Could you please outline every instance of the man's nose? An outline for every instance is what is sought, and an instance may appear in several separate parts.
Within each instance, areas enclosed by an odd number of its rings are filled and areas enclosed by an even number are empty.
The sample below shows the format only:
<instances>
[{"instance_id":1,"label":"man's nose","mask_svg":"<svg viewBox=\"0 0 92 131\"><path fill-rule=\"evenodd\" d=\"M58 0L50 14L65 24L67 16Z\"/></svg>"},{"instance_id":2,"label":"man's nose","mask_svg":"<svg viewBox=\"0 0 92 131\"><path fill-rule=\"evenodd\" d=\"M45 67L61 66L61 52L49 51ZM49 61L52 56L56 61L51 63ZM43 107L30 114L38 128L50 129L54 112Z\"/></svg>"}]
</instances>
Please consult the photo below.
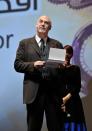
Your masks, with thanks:
<instances>
[{"instance_id":1,"label":"man's nose","mask_svg":"<svg viewBox=\"0 0 92 131\"><path fill-rule=\"evenodd\" d=\"M45 22L44 21L40 24L45 25Z\"/></svg>"}]
</instances>

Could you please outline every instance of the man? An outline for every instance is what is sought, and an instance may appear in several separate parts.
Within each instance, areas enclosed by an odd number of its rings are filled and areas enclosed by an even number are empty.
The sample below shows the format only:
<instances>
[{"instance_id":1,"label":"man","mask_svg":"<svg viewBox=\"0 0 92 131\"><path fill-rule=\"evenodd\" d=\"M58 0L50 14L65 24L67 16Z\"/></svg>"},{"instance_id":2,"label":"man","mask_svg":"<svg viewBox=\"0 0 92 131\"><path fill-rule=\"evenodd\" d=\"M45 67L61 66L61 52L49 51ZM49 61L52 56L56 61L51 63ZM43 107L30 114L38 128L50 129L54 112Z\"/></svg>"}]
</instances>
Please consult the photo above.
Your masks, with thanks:
<instances>
[{"instance_id":1,"label":"man","mask_svg":"<svg viewBox=\"0 0 92 131\"><path fill-rule=\"evenodd\" d=\"M61 43L58 41L48 37L48 33L51 29L52 25L52 23L49 17L47 16L42 16L37 20L36 29L36 34L35 36L31 38L25 39L21 41L17 50L16 58L14 63L14 67L17 72L25 73L24 74L24 80L23 87L24 85L23 92L23 100L26 105L27 111L27 119L28 131L41 131L42 124L43 120L44 111L45 111L47 126L48 130L51 131L58 131L58 127L55 109L54 107L53 98L54 92L55 94L54 84L52 85L54 78L55 80L56 75L54 69L49 69L45 68L45 61L47 60L49 52L50 47L57 48L63 48ZM44 44L44 49L40 49L43 48L41 45L41 40Z\"/></svg>"}]
</instances>

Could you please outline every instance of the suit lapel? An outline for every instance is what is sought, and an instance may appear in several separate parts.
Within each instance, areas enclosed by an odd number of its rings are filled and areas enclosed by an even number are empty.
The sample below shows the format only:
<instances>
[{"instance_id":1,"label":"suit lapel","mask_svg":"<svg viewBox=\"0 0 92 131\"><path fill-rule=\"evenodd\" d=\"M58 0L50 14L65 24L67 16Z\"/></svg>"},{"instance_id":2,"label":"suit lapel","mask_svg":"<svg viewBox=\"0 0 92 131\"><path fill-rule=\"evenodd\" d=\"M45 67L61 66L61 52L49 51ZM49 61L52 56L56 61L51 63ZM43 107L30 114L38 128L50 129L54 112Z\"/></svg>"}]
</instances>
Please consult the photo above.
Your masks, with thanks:
<instances>
[{"instance_id":1,"label":"suit lapel","mask_svg":"<svg viewBox=\"0 0 92 131\"><path fill-rule=\"evenodd\" d=\"M35 51L36 51L38 55L41 55L41 51L35 39L35 37L33 37L31 43L31 45Z\"/></svg>"},{"instance_id":2,"label":"suit lapel","mask_svg":"<svg viewBox=\"0 0 92 131\"><path fill-rule=\"evenodd\" d=\"M31 49L32 47L34 51L35 50L36 53L41 57L42 56L41 51L35 39L35 35L34 37L30 39L29 44L31 44ZM46 47L45 52L48 58L48 56L50 47L56 48L53 46L55 46L50 38L48 36L47 43Z\"/></svg>"}]
</instances>

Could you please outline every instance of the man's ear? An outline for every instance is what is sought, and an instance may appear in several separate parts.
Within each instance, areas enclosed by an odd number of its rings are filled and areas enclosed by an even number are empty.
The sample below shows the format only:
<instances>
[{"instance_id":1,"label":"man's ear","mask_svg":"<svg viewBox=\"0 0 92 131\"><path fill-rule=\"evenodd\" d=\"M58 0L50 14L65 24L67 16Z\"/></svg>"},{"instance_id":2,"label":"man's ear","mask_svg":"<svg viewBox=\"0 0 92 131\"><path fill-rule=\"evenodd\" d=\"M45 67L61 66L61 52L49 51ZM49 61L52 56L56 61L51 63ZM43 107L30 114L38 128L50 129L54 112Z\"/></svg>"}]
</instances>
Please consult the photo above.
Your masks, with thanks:
<instances>
[{"instance_id":1,"label":"man's ear","mask_svg":"<svg viewBox=\"0 0 92 131\"><path fill-rule=\"evenodd\" d=\"M49 30L51 30L51 24L49 27Z\"/></svg>"}]
</instances>

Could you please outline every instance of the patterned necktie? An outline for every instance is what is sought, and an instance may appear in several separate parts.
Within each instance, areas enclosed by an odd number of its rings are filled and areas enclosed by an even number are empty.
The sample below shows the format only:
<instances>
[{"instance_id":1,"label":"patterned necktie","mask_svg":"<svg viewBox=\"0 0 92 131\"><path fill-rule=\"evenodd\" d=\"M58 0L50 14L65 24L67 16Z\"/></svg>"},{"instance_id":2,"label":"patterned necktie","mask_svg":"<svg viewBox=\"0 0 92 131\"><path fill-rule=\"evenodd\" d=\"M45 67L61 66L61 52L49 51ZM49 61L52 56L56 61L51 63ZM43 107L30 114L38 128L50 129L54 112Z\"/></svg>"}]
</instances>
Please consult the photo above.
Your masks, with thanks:
<instances>
[{"instance_id":1,"label":"patterned necktie","mask_svg":"<svg viewBox=\"0 0 92 131\"><path fill-rule=\"evenodd\" d=\"M46 59L45 56L45 52L44 51L45 47L45 43L43 39L40 40L41 44L40 48L42 53L42 60ZM44 66L42 69L42 78L44 79L48 79L48 69Z\"/></svg>"},{"instance_id":2,"label":"patterned necktie","mask_svg":"<svg viewBox=\"0 0 92 131\"><path fill-rule=\"evenodd\" d=\"M44 52L45 47L45 43L43 39L40 40L41 44L40 48L42 53Z\"/></svg>"}]
</instances>

